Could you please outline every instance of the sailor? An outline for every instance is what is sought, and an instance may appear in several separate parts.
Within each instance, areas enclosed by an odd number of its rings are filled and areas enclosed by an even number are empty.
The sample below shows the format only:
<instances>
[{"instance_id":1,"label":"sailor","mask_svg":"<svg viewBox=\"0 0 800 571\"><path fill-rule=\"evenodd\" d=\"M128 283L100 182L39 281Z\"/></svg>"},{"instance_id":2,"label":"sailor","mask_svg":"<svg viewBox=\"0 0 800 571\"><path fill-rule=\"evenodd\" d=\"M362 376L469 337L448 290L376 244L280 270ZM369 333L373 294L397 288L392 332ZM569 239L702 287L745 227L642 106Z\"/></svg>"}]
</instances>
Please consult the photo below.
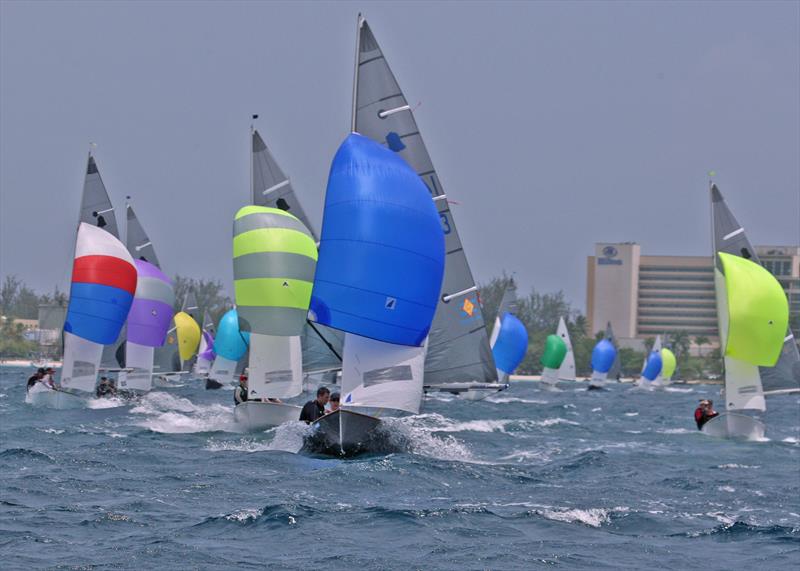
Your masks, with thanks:
<instances>
[{"instance_id":1,"label":"sailor","mask_svg":"<svg viewBox=\"0 0 800 571\"><path fill-rule=\"evenodd\" d=\"M340 408L340 392L335 392L330 395L329 408L329 412L334 412Z\"/></svg>"},{"instance_id":2,"label":"sailor","mask_svg":"<svg viewBox=\"0 0 800 571\"><path fill-rule=\"evenodd\" d=\"M53 390L57 388L54 381L54 377L55 371L52 367L48 367L45 371L45 375L43 377L40 381Z\"/></svg>"},{"instance_id":3,"label":"sailor","mask_svg":"<svg viewBox=\"0 0 800 571\"><path fill-rule=\"evenodd\" d=\"M713 401L704 399L705 400L701 400L697 408L694 412L694 416L698 430L702 429L703 425L713 418L720 414L713 409Z\"/></svg>"},{"instance_id":4,"label":"sailor","mask_svg":"<svg viewBox=\"0 0 800 571\"><path fill-rule=\"evenodd\" d=\"M27 381L27 386L26 391L29 391L31 387L41 380L45 375L45 368L39 368Z\"/></svg>"},{"instance_id":5,"label":"sailor","mask_svg":"<svg viewBox=\"0 0 800 571\"><path fill-rule=\"evenodd\" d=\"M248 376L245 374L241 374L239 378L239 386L237 386L234 392L234 400L237 405L248 401Z\"/></svg>"},{"instance_id":6,"label":"sailor","mask_svg":"<svg viewBox=\"0 0 800 571\"><path fill-rule=\"evenodd\" d=\"M96 397L100 398L113 397L116 391L114 386L108 377L102 376L96 390Z\"/></svg>"},{"instance_id":7,"label":"sailor","mask_svg":"<svg viewBox=\"0 0 800 571\"><path fill-rule=\"evenodd\" d=\"M325 405L329 402L330 394L330 390L323 386L318 388L316 395L316 399L308 401L302 408L299 420L307 423L311 423L321 417L325 414Z\"/></svg>"}]
</instances>

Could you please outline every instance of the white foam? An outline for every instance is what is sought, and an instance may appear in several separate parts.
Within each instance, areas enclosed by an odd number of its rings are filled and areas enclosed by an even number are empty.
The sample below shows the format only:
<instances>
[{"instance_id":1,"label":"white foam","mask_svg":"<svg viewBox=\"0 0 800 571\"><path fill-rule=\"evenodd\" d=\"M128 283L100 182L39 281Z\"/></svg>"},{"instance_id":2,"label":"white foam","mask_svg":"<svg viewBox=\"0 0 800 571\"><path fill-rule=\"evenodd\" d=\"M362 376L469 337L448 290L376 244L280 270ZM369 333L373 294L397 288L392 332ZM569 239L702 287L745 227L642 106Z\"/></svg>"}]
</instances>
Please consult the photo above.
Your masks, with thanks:
<instances>
[{"instance_id":1,"label":"white foam","mask_svg":"<svg viewBox=\"0 0 800 571\"><path fill-rule=\"evenodd\" d=\"M136 424L158 433L196 433L221 431L226 432L241 432L240 428L234 420L232 407L219 404L203 405L195 404L187 399L178 397L162 392L146 394L131 411L132 414L138 414L146 417Z\"/></svg>"},{"instance_id":2,"label":"white foam","mask_svg":"<svg viewBox=\"0 0 800 571\"><path fill-rule=\"evenodd\" d=\"M591 412L597 412L602 411L602 407L598 407L591 409Z\"/></svg>"},{"instance_id":3,"label":"white foam","mask_svg":"<svg viewBox=\"0 0 800 571\"><path fill-rule=\"evenodd\" d=\"M628 512L628 507L617 507L612 510L597 508L579 509L575 508L571 509L558 508L554 509L545 509L539 512L544 517L551 520L572 523L579 523L597 528L601 527L601 525L610 521L610 515L615 512L620 513Z\"/></svg>"},{"instance_id":4,"label":"white foam","mask_svg":"<svg viewBox=\"0 0 800 571\"><path fill-rule=\"evenodd\" d=\"M532 399L528 399L517 397L510 397L504 396L502 397L489 397L485 399L488 402L499 404L511 403L534 404L544 405L549 404L549 401L543 400Z\"/></svg>"},{"instance_id":5,"label":"white foam","mask_svg":"<svg viewBox=\"0 0 800 571\"><path fill-rule=\"evenodd\" d=\"M87 407L91 409L99 409L99 410L112 408L116 408L126 406L128 402L119 398L113 397L111 398L99 398L91 399L87 401Z\"/></svg>"},{"instance_id":6,"label":"white foam","mask_svg":"<svg viewBox=\"0 0 800 571\"><path fill-rule=\"evenodd\" d=\"M624 412L625 416L632 417L638 416L640 414L637 412L627 412L629 413L625 413Z\"/></svg>"},{"instance_id":7,"label":"white foam","mask_svg":"<svg viewBox=\"0 0 800 571\"><path fill-rule=\"evenodd\" d=\"M716 488L720 491L721 491L729 493L733 493L736 491L733 487L725 485L726 486L719 486Z\"/></svg>"},{"instance_id":8,"label":"white foam","mask_svg":"<svg viewBox=\"0 0 800 571\"><path fill-rule=\"evenodd\" d=\"M800 443L800 439L796 437L787 437L782 440L782 442L796 444Z\"/></svg>"},{"instance_id":9,"label":"white foam","mask_svg":"<svg viewBox=\"0 0 800 571\"><path fill-rule=\"evenodd\" d=\"M382 420L395 442L404 446L408 452L441 460L472 462L476 462L467 446L451 435L444 437L433 434L440 431L436 428L449 421L436 413L400 418L389 418Z\"/></svg>"},{"instance_id":10,"label":"white foam","mask_svg":"<svg viewBox=\"0 0 800 571\"><path fill-rule=\"evenodd\" d=\"M762 466L754 465L745 465L732 463L719 465L718 464L717 468L722 469L758 469Z\"/></svg>"},{"instance_id":11,"label":"white foam","mask_svg":"<svg viewBox=\"0 0 800 571\"><path fill-rule=\"evenodd\" d=\"M36 429L38 430L45 433L50 434L55 434L57 435L64 434L65 430L49 428L45 429Z\"/></svg>"},{"instance_id":12,"label":"white foam","mask_svg":"<svg viewBox=\"0 0 800 571\"><path fill-rule=\"evenodd\" d=\"M659 430L656 432L663 434L684 434L696 432L685 428L674 428L670 429Z\"/></svg>"},{"instance_id":13,"label":"white foam","mask_svg":"<svg viewBox=\"0 0 800 571\"><path fill-rule=\"evenodd\" d=\"M230 514L224 515L224 519L241 523L243 523L257 519L263 512L262 510L258 509L245 509L243 510L239 510Z\"/></svg>"},{"instance_id":14,"label":"white foam","mask_svg":"<svg viewBox=\"0 0 800 571\"><path fill-rule=\"evenodd\" d=\"M265 432L266 436L272 436L269 440L246 438L234 441L218 441L210 438L205 449L214 452L227 451L248 453L270 451L282 451L296 453L302 448L304 437L313 429L308 425L300 421L282 424Z\"/></svg>"},{"instance_id":15,"label":"white foam","mask_svg":"<svg viewBox=\"0 0 800 571\"><path fill-rule=\"evenodd\" d=\"M663 391L667 392L678 393L690 393L694 392L694 388L688 388L668 387L664 387Z\"/></svg>"}]
</instances>

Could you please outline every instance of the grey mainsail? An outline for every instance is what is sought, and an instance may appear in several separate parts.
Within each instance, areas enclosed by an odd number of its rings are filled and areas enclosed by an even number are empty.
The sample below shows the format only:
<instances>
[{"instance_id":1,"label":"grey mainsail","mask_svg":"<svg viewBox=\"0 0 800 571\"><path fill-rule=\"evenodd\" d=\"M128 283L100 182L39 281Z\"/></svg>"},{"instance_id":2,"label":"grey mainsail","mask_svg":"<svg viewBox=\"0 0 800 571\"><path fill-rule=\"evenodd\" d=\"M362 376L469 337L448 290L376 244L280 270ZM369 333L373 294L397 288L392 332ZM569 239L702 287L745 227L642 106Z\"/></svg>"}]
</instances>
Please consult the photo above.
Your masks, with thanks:
<instances>
[{"instance_id":1,"label":"grey mainsail","mask_svg":"<svg viewBox=\"0 0 800 571\"><path fill-rule=\"evenodd\" d=\"M117 238L119 238L119 231L113 207L99 172L95 159L90 153L88 159L87 168L82 196L79 222L83 222L103 228Z\"/></svg>"},{"instance_id":2,"label":"grey mainsail","mask_svg":"<svg viewBox=\"0 0 800 571\"><path fill-rule=\"evenodd\" d=\"M318 237L303 210L301 205L294 192L289 179L280 168L257 130L252 129L252 201L253 205L277 208L289 212L299 219L318 241Z\"/></svg>"},{"instance_id":3,"label":"grey mainsail","mask_svg":"<svg viewBox=\"0 0 800 571\"><path fill-rule=\"evenodd\" d=\"M196 296L193 290L189 289L184 298L181 310L186 313L191 317L199 324L201 321L201 315Z\"/></svg>"},{"instance_id":4,"label":"grey mainsail","mask_svg":"<svg viewBox=\"0 0 800 571\"><path fill-rule=\"evenodd\" d=\"M757 263L761 263L754 248L748 239L744 230L728 207L723 196L716 185L711 184L711 193L713 228L713 247L715 263L718 270L722 271L721 262L715 252L722 252L742 257ZM787 329L781 356L774 367L759 367L762 386L765 392L779 390L800 388L800 353L791 329Z\"/></svg>"},{"instance_id":5,"label":"grey mainsail","mask_svg":"<svg viewBox=\"0 0 800 571\"><path fill-rule=\"evenodd\" d=\"M127 203L126 207L127 211L126 242L126 247L133 258L148 262L160 268L160 264L153 246L149 238L137 217L131 204Z\"/></svg>"},{"instance_id":6,"label":"grey mainsail","mask_svg":"<svg viewBox=\"0 0 800 571\"><path fill-rule=\"evenodd\" d=\"M612 342L616 350L615 358L611 368L608 372L606 378L616 380L620 378L621 374L621 360L619 352L619 347L610 322L608 322L605 334L605 338Z\"/></svg>"},{"instance_id":7,"label":"grey mainsail","mask_svg":"<svg viewBox=\"0 0 800 571\"><path fill-rule=\"evenodd\" d=\"M496 382L497 376L476 284L471 273L443 188L421 136L409 104L401 90L366 20L359 15L352 125L352 130L379 142L402 156L419 175L429 189L438 209L446 241L446 263L442 294L430 332L425 367L425 385L472 382L486 383Z\"/></svg>"},{"instance_id":8,"label":"grey mainsail","mask_svg":"<svg viewBox=\"0 0 800 571\"><path fill-rule=\"evenodd\" d=\"M169 329L167 333L165 342L163 346L155 348L154 355L154 373L165 373L181 371L181 364L178 347L177 334L176 326L174 320L171 320Z\"/></svg>"}]
</instances>

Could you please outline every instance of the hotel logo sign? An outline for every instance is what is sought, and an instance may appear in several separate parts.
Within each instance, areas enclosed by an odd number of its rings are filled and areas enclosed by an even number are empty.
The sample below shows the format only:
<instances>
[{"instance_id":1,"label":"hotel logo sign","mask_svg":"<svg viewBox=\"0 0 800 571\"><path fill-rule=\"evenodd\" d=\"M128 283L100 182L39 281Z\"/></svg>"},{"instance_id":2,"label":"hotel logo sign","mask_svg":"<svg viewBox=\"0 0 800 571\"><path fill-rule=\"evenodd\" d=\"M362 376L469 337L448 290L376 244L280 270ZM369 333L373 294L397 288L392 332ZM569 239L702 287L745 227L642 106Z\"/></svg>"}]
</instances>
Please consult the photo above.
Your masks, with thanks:
<instances>
[{"instance_id":1,"label":"hotel logo sign","mask_svg":"<svg viewBox=\"0 0 800 571\"><path fill-rule=\"evenodd\" d=\"M599 265L622 265L623 263L621 259L617 259L618 254L618 250L613 246L609 245L602 248L602 256L598 257L597 261Z\"/></svg>"}]
</instances>

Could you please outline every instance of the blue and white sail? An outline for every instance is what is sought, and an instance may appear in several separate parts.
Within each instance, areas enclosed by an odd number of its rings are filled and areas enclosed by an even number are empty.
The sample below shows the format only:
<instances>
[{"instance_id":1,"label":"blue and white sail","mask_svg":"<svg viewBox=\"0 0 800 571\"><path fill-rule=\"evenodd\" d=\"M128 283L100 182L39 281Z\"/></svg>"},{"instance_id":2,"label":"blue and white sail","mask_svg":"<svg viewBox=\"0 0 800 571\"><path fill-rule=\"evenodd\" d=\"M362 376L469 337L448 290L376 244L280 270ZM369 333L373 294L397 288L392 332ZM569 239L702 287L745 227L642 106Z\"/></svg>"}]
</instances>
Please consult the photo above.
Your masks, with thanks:
<instances>
[{"instance_id":1,"label":"blue and white sail","mask_svg":"<svg viewBox=\"0 0 800 571\"><path fill-rule=\"evenodd\" d=\"M444 237L439 217L431 197L422 181L401 157L367 138L354 132L346 138L335 155L330 171L326 195L320 245L310 309L314 322L345 332L342 368L342 405L344 409L358 409L377 416L385 409L417 414L421 401L426 343L439 297L444 269Z\"/></svg>"},{"instance_id":2,"label":"blue and white sail","mask_svg":"<svg viewBox=\"0 0 800 571\"><path fill-rule=\"evenodd\" d=\"M592 374L590 385L595 387L600 388L604 385L609 373L613 366L617 357L617 351L612 342L608 338L603 338L597 343L593 349L591 358Z\"/></svg>"},{"instance_id":3,"label":"blue and white sail","mask_svg":"<svg viewBox=\"0 0 800 571\"><path fill-rule=\"evenodd\" d=\"M221 382L231 382L236 374L237 364L246 354L249 342L249 333L240 331L239 317L236 309L231 309L223 315L219 322L214 340L214 350L216 354L209 376Z\"/></svg>"}]
</instances>

